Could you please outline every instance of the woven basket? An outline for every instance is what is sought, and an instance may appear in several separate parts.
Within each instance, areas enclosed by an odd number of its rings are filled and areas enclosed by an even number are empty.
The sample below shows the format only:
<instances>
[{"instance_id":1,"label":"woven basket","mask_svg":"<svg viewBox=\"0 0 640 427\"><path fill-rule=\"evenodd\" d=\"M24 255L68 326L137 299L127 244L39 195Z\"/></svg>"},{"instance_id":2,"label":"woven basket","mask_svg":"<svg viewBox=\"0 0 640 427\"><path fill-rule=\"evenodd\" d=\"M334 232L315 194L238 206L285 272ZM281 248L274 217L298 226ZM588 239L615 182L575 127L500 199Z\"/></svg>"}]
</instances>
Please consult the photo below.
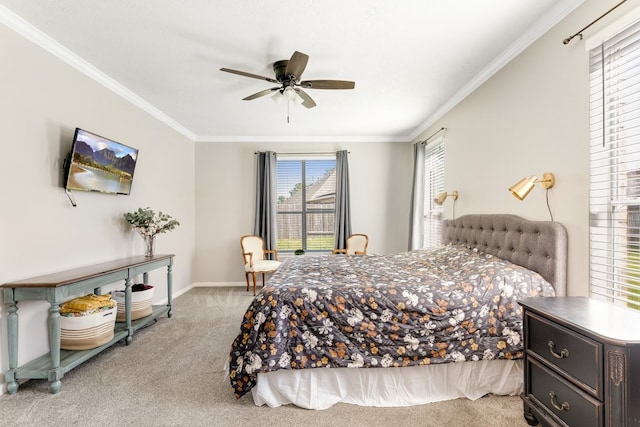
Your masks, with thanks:
<instances>
[{"instance_id":1,"label":"woven basket","mask_svg":"<svg viewBox=\"0 0 640 427\"><path fill-rule=\"evenodd\" d=\"M107 343L114 338L114 328L116 320L116 306L114 308L90 315L75 317L71 317L61 316L60 321L61 329L60 348L67 350L85 350L95 348Z\"/></svg>"},{"instance_id":2,"label":"woven basket","mask_svg":"<svg viewBox=\"0 0 640 427\"><path fill-rule=\"evenodd\" d=\"M135 320L152 314L152 299L154 291L153 287L142 291L132 292L131 313L131 320ZM123 322L126 320L125 307L125 290L118 290L113 293L113 298L118 302L116 321Z\"/></svg>"}]
</instances>

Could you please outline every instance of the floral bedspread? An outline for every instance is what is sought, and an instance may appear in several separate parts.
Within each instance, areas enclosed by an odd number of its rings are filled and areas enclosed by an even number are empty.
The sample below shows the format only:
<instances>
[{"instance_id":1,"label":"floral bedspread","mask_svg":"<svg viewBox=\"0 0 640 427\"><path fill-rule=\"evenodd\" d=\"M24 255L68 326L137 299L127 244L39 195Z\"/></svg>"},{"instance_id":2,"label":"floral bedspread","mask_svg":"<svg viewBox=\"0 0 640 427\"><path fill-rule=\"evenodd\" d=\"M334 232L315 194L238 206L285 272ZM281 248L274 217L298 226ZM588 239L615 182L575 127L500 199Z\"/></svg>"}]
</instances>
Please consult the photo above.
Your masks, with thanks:
<instances>
[{"instance_id":1,"label":"floral bedspread","mask_svg":"<svg viewBox=\"0 0 640 427\"><path fill-rule=\"evenodd\" d=\"M554 296L553 287L536 273L493 256L461 246L449 245L434 249L413 251L391 255L292 257L285 260L248 307L238 334L231 347L229 376L236 396L242 396L255 386L258 373L276 370L335 367L362 368L382 368L491 359L515 359L523 357L522 310L515 300L524 296Z\"/></svg>"}]
</instances>

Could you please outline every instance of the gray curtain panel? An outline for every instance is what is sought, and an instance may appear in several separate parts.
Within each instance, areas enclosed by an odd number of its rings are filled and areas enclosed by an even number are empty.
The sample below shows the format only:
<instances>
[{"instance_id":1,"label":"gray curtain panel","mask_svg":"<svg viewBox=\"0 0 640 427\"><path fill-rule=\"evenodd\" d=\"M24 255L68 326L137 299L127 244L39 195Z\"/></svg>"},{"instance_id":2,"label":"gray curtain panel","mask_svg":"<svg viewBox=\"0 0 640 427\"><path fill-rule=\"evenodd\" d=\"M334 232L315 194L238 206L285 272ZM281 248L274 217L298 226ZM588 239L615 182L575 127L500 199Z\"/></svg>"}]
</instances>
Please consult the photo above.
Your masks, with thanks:
<instances>
[{"instance_id":1,"label":"gray curtain panel","mask_svg":"<svg viewBox=\"0 0 640 427\"><path fill-rule=\"evenodd\" d=\"M346 249L346 238L352 234L351 227L350 198L349 172L348 163L348 152L344 150L336 152L336 192L335 205L336 209L335 222L335 249Z\"/></svg>"},{"instance_id":2,"label":"gray curtain panel","mask_svg":"<svg viewBox=\"0 0 640 427\"><path fill-rule=\"evenodd\" d=\"M255 221L254 222L254 234L260 236L264 239L265 249L269 250L273 250L277 249L277 228L276 219L277 197L277 156L275 152L269 151L256 153L257 161L256 186Z\"/></svg>"},{"instance_id":3,"label":"gray curtain panel","mask_svg":"<svg viewBox=\"0 0 640 427\"><path fill-rule=\"evenodd\" d=\"M425 190L424 186L425 170L425 153L426 141L414 143L413 150L414 167L413 174L412 196L411 194L409 241L408 250L421 249L424 244L424 198Z\"/></svg>"}]
</instances>

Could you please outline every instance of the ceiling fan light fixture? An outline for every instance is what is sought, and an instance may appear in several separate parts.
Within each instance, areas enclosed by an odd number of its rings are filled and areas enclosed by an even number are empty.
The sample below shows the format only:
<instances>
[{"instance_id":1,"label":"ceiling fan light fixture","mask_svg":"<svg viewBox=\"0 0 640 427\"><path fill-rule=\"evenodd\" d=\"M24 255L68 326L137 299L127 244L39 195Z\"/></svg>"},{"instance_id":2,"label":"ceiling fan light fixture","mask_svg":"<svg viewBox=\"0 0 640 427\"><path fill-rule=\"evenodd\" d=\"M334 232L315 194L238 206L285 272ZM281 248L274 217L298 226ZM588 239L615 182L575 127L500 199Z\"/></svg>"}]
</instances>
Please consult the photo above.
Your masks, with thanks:
<instances>
[{"instance_id":1,"label":"ceiling fan light fixture","mask_svg":"<svg viewBox=\"0 0 640 427\"><path fill-rule=\"evenodd\" d=\"M296 105L300 105L304 103L304 100L293 87L289 86L285 88L277 91L272 97L272 98L276 103L280 103L284 100L293 102L295 106Z\"/></svg>"},{"instance_id":2,"label":"ceiling fan light fixture","mask_svg":"<svg viewBox=\"0 0 640 427\"><path fill-rule=\"evenodd\" d=\"M275 103L279 104L283 101L284 97L280 90L278 90L274 92L274 93L271 97L271 98Z\"/></svg>"},{"instance_id":3,"label":"ceiling fan light fixture","mask_svg":"<svg viewBox=\"0 0 640 427\"><path fill-rule=\"evenodd\" d=\"M285 88L283 92L283 95L287 100L294 101L298 95L297 94L294 89L290 86L289 86Z\"/></svg>"},{"instance_id":4,"label":"ceiling fan light fixture","mask_svg":"<svg viewBox=\"0 0 640 427\"><path fill-rule=\"evenodd\" d=\"M294 104L297 105L301 105L304 101L304 99L297 93L295 93L295 98L293 100Z\"/></svg>"}]
</instances>

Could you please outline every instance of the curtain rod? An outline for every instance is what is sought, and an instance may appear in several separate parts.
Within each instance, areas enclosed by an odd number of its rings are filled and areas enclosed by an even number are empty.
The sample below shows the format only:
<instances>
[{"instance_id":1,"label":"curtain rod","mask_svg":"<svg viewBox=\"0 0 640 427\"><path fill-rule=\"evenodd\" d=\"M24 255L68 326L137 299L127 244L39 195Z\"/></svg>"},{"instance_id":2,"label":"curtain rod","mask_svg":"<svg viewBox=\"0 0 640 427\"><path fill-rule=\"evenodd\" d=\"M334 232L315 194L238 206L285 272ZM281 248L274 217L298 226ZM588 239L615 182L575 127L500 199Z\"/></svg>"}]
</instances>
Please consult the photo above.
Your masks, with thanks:
<instances>
[{"instance_id":1,"label":"curtain rod","mask_svg":"<svg viewBox=\"0 0 640 427\"><path fill-rule=\"evenodd\" d=\"M571 36L564 39L562 43L566 45L571 42L571 40L577 36L580 36L580 40L584 39L583 38L582 32L590 27L607 15L615 9L627 1L628 0L622 0L622 1L613 7L605 13Z\"/></svg>"},{"instance_id":2,"label":"curtain rod","mask_svg":"<svg viewBox=\"0 0 640 427\"><path fill-rule=\"evenodd\" d=\"M445 127L441 127L441 128L425 139L423 142L427 142L428 141L432 138L438 134L443 131L447 131L447 128Z\"/></svg>"}]
</instances>

